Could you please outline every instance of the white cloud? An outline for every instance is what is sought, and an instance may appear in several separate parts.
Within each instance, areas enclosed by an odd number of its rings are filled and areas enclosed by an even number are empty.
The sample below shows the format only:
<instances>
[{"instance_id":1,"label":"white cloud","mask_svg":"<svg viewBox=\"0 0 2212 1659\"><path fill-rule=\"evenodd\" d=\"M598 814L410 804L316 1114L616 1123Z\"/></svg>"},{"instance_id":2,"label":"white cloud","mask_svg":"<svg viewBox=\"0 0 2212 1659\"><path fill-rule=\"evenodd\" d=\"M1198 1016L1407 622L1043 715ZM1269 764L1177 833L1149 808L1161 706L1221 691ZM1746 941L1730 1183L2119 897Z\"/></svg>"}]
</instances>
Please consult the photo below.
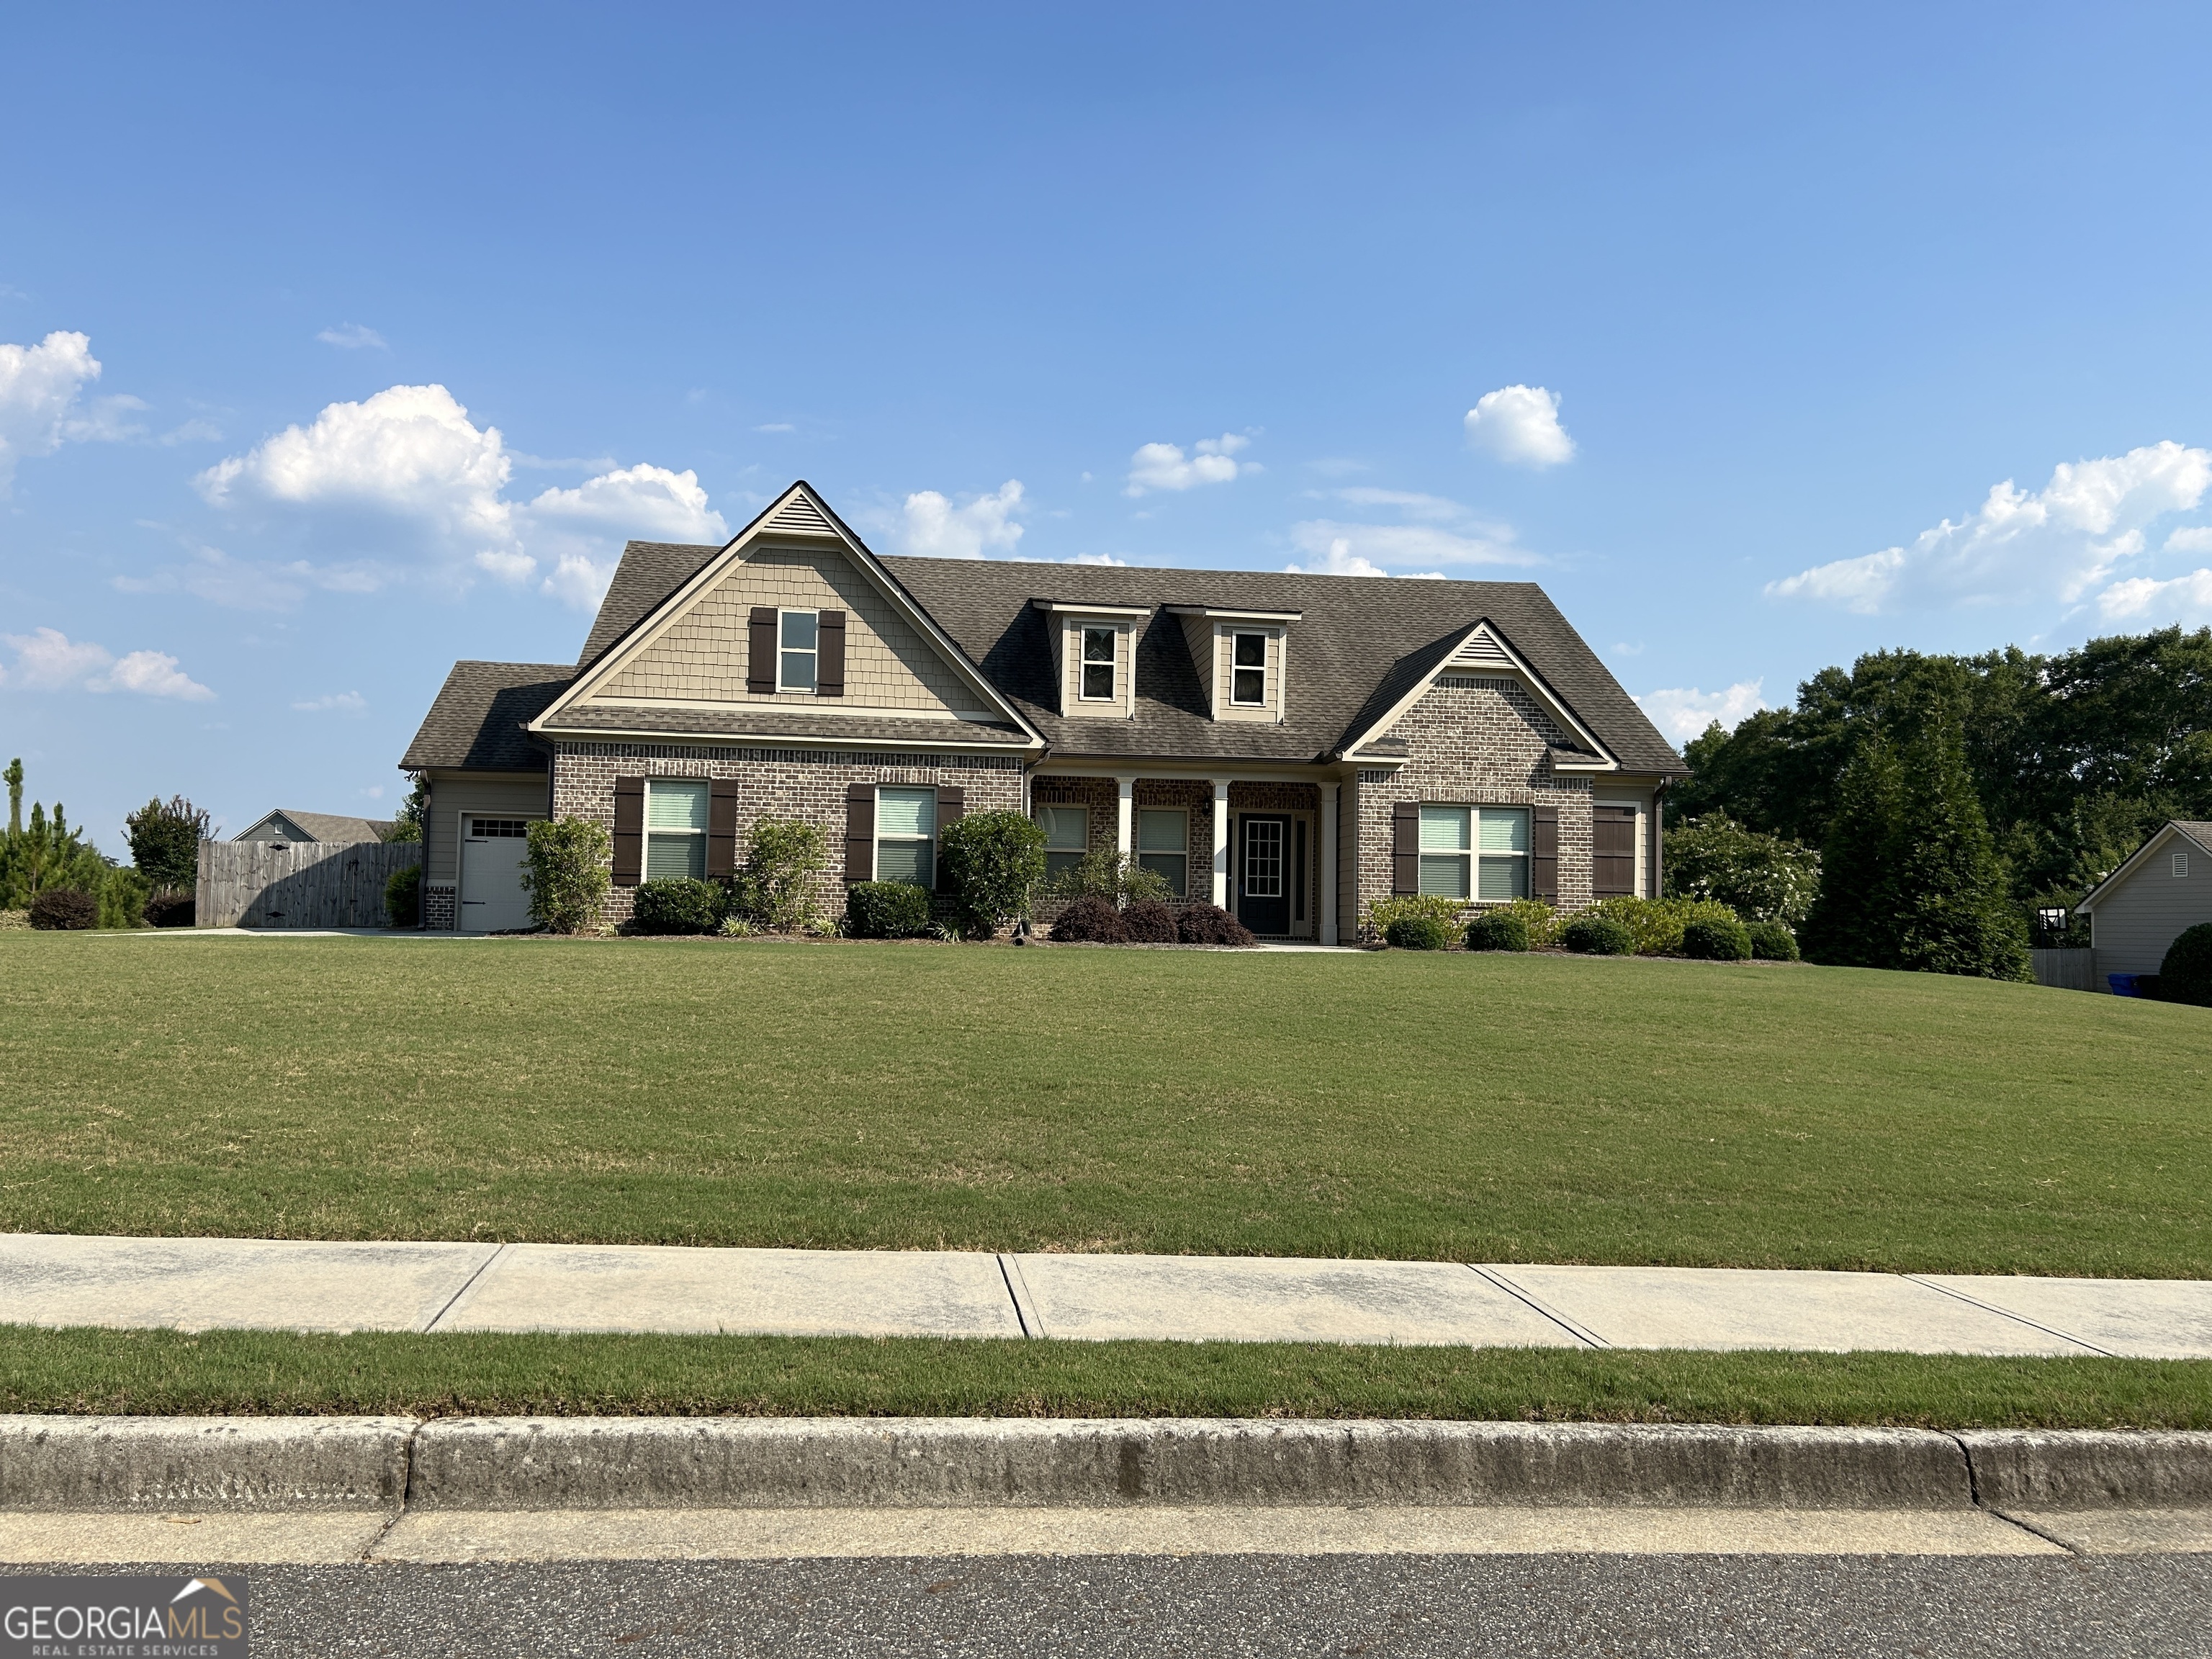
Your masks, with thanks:
<instances>
[{"instance_id":1,"label":"white cloud","mask_svg":"<svg viewBox=\"0 0 2212 1659\"><path fill-rule=\"evenodd\" d=\"M2212 569L2203 568L2166 581L2138 577L2112 584L2099 593L2097 604L2106 621L2133 620L2154 625L2178 623L2192 625L2212 623Z\"/></svg>"},{"instance_id":2,"label":"white cloud","mask_svg":"<svg viewBox=\"0 0 2212 1659\"><path fill-rule=\"evenodd\" d=\"M2166 539L2163 551L2189 554L2212 554L2212 526L2191 526L2175 530Z\"/></svg>"},{"instance_id":3,"label":"white cloud","mask_svg":"<svg viewBox=\"0 0 2212 1659\"><path fill-rule=\"evenodd\" d=\"M1720 691L1707 693L1694 688L1662 690L1636 696L1635 700L1664 735L1677 743L1698 737L1716 720L1729 731L1763 706L1763 679L1736 683Z\"/></svg>"},{"instance_id":4,"label":"white cloud","mask_svg":"<svg viewBox=\"0 0 2212 1659\"><path fill-rule=\"evenodd\" d=\"M1220 438L1199 441L1188 456L1180 446L1158 442L1144 444L1134 452L1123 494L1134 499L1152 490L1182 491L1203 485L1231 482L1241 474L1261 471L1257 463L1237 461L1235 455L1249 446L1249 437L1228 433Z\"/></svg>"},{"instance_id":5,"label":"white cloud","mask_svg":"<svg viewBox=\"0 0 2212 1659\"><path fill-rule=\"evenodd\" d=\"M1981 604L2049 597L2070 604L2147 546L2146 530L2158 517L2197 507L2212 484L2212 452L2166 441L2112 457L2057 465L2048 485L2040 493L2027 494L2008 479L1992 487L1978 510L1956 524L1947 518L1906 545L1820 565L1766 586L1770 597L1809 599L1868 615L1912 604Z\"/></svg>"},{"instance_id":6,"label":"white cloud","mask_svg":"<svg viewBox=\"0 0 2212 1659\"><path fill-rule=\"evenodd\" d=\"M78 689L101 693L119 691L193 701L210 699L214 692L183 673L175 657L151 650L136 650L118 659L102 646L88 641L73 641L55 628L40 627L29 635L0 635L0 642L15 650L15 662L0 672L0 684L23 690L52 690Z\"/></svg>"},{"instance_id":7,"label":"white cloud","mask_svg":"<svg viewBox=\"0 0 2212 1659\"><path fill-rule=\"evenodd\" d=\"M1410 519L1431 522L1449 522L1467 517L1467 508L1448 499L1416 492L1400 491L1355 485L1327 493L1329 496L1353 505L1396 507Z\"/></svg>"},{"instance_id":8,"label":"white cloud","mask_svg":"<svg viewBox=\"0 0 2212 1659\"><path fill-rule=\"evenodd\" d=\"M1024 488L1018 480L1008 480L997 492L976 496L957 507L939 491L923 491L908 495L902 507L902 538L907 551L916 555L959 558L981 558L993 547L1013 552L1025 530L1013 517L1024 508Z\"/></svg>"},{"instance_id":9,"label":"white cloud","mask_svg":"<svg viewBox=\"0 0 2212 1659\"><path fill-rule=\"evenodd\" d=\"M787 434L796 432L796 423L787 422L770 422L755 426L752 429L757 433L766 434Z\"/></svg>"},{"instance_id":10,"label":"white cloud","mask_svg":"<svg viewBox=\"0 0 2212 1659\"><path fill-rule=\"evenodd\" d=\"M691 470L678 472L647 464L604 473L574 489L547 489L520 510L520 529L531 545L554 566L540 590L579 609L595 609L612 577L623 539L720 544L729 539L729 530ZM499 574L519 581L530 573L509 562Z\"/></svg>"},{"instance_id":11,"label":"white cloud","mask_svg":"<svg viewBox=\"0 0 2212 1659\"><path fill-rule=\"evenodd\" d=\"M1106 553L1085 553L1075 556L1065 562L1070 564L1080 566L1127 568L1129 562Z\"/></svg>"},{"instance_id":12,"label":"white cloud","mask_svg":"<svg viewBox=\"0 0 2212 1659\"><path fill-rule=\"evenodd\" d=\"M1513 531L1503 526L1462 526L1458 531L1435 525L1370 525L1316 519L1294 524L1290 535L1297 550L1317 559L1355 558L1382 566L1443 564L1529 566L1543 562L1540 556L1512 544ZM1303 568L1342 574L1324 563Z\"/></svg>"},{"instance_id":13,"label":"white cloud","mask_svg":"<svg viewBox=\"0 0 2212 1659\"><path fill-rule=\"evenodd\" d=\"M348 714L363 712L368 707L366 700L356 691L347 691L309 700L294 702L291 706L296 711L306 713L337 712Z\"/></svg>"},{"instance_id":14,"label":"white cloud","mask_svg":"<svg viewBox=\"0 0 2212 1659\"><path fill-rule=\"evenodd\" d=\"M387 343L376 331L359 324L347 323L337 326L319 331L315 337L319 341L343 349L353 350L364 349L389 350Z\"/></svg>"},{"instance_id":15,"label":"white cloud","mask_svg":"<svg viewBox=\"0 0 2212 1659\"><path fill-rule=\"evenodd\" d=\"M65 441L112 441L136 435L143 429L124 417L147 406L137 398L117 396L97 400L87 410L77 406L82 389L100 378L102 365L90 354L88 337L82 332L55 331L33 347L0 342L0 497L8 493L15 465L22 457L51 454Z\"/></svg>"},{"instance_id":16,"label":"white cloud","mask_svg":"<svg viewBox=\"0 0 2212 1659\"><path fill-rule=\"evenodd\" d=\"M1575 445L1558 419L1559 396L1543 387L1515 384L1484 394L1463 418L1468 445L1508 464L1540 469L1565 463L1575 454Z\"/></svg>"},{"instance_id":17,"label":"white cloud","mask_svg":"<svg viewBox=\"0 0 2212 1659\"><path fill-rule=\"evenodd\" d=\"M1323 550L1304 565L1293 563L1285 568L1289 574L1314 574L1365 577L1387 577L1396 574L1421 579L1443 579L1443 571L1429 571L1395 573L1380 568L1365 556L1354 553L1352 541L1348 536L1332 538Z\"/></svg>"}]
</instances>

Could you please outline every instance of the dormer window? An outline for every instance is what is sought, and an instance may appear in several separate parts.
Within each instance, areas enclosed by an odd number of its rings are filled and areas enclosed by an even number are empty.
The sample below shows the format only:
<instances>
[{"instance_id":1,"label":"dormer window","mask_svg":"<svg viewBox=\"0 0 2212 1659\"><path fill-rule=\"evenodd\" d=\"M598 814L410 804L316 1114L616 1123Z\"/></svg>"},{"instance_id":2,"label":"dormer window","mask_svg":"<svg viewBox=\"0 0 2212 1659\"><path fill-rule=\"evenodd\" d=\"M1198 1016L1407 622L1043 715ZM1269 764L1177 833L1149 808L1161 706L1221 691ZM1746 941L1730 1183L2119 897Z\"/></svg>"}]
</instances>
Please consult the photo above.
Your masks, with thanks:
<instances>
[{"instance_id":1,"label":"dormer window","mask_svg":"<svg viewBox=\"0 0 2212 1659\"><path fill-rule=\"evenodd\" d=\"M1085 627L1082 629L1081 698L1085 701L1114 701L1117 696L1115 679L1117 629L1108 627Z\"/></svg>"},{"instance_id":2,"label":"dormer window","mask_svg":"<svg viewBox=\"0 0 2212 1659\"><path fill-rule=\"evenodd\" d=\"M779 612L778 691L813 693L817 690L820 619L818 611L785 610Z\"/></svg>"},{"instance_id":3,"label":"dormer window","mask_svg":"<svg viewBox=\"0 0 2212 1659\"><path fill-rule=\"evenodd\" d=\"M1266 678L1267 635L1261 633L1240 631L1234 634L1231 696L1233 704L1259 708L1266 704Z\"/></svg>"}]
</instances>

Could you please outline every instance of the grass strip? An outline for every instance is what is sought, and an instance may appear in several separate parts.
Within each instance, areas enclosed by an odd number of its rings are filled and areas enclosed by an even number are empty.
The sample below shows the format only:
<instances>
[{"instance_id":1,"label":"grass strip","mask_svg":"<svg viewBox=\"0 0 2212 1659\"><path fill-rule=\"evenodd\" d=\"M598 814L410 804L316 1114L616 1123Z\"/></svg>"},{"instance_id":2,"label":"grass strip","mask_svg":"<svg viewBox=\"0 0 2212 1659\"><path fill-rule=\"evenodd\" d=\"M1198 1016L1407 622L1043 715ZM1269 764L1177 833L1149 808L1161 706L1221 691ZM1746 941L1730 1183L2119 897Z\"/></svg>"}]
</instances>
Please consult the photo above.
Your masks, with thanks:
<instances>
[{"instance_id":1,"label":"grass strip","mask_svg":"<svg viewBox=\"0 0 2212 1659\"><path fill-rule=\"evenodd\" d=\"M1424 1348L1324 1345L623 1335L202 1333L0 1326L0 1410L15 1413L188 1414L587 1414L1355 1418L1820 1424L1938 1427L2212 1428L2212 1362L1783 1352Z\"/></svg>"}]
</instances>

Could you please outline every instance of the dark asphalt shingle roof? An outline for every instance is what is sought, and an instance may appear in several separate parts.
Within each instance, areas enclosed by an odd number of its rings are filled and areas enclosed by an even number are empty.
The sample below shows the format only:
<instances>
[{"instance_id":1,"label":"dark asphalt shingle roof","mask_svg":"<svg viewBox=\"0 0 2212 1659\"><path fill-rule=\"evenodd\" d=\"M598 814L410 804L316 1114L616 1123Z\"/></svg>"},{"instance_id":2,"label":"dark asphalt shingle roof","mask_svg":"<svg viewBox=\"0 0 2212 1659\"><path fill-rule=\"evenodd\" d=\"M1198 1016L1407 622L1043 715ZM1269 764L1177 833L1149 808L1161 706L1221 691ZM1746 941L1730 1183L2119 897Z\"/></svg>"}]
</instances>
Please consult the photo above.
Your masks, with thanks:
<instances>
[{"instance_id":1,"label":"dark asphalt shingle roof","mask_svg":"<svg viewBox=\"0 0 2212 1659\"><path fill-rule=\"evenodd\" d=\"M517 664L465 660L454 665L399 765L406 770L456 768L515 771L541 771L546 769L546 753L523 731L573 679L575 671L567 665Z\"/></svg>"},{"instance_id":2,"label":"dark asphalt shingle roof","mask_svg":"<svg viewBox=\"0 0 2212 1659\"><path fill-rule=\"evenodd\" d=\"M256 821L257 825L272 816L281 816L320 843L343 844L380 841L392 826L392 820L379 820L349 815L337 815L278 808ZM242 831L232 839L242 839L248 831Z\"/></svg>"},{"instance_id":3,"label":"dark asphalt shingle roof","mask_svg":"<svg viewBox=\"0 0 2212 1659\"><path fill-rule=\"evenodd\" d=\"M588 667L694 574L721 548L715 546L632 542L628 543L575 665L577 672Z\"/></svg>"},{"instance_id":4,"label":"dark asphalt shingle roof","mask_svg":"<svg viewBox=\"0 0 2212 1659\"><path fill-rule=\"evenodd\" d=\"M643 708L572 708L559 717L559 730L666 732L714 737L737 734L795 738L860 738L912 747L945 743L999 743L1015 747L1029 745L1030 739L1012 725L950 720L847 717L747 704L727 714L705 710Z\"/></svg>"}]
</instances>

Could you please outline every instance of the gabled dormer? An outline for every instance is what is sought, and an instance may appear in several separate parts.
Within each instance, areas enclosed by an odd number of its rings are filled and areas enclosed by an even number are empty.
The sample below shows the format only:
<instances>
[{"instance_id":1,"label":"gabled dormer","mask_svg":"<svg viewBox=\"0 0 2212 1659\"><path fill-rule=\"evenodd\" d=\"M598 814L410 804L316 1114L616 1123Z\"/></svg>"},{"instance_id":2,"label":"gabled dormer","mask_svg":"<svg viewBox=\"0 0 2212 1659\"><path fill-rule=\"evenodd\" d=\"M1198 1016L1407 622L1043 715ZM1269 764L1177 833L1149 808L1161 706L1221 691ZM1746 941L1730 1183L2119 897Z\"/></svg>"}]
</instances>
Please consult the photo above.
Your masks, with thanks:
<instances>
[{"instance_id":1,"label":"gabled dormer","mask_svg":"<svg viewBox=\"0 0 2212 1659\"><path fill-rule=\"evenodd\" d=\"M1194 605L1170 605L1164 608L1180 620L1211 717L1217 720L1281 724L1286 717L1289 629L1304 616L1301 611L1253 611Z\"/></svg>"},{"instance_id":2,"label":"gabled dormer","mask_svg":"<svg viewBox=\"0 0 2212 1659\"><path fill-rule=\"evenodd\" d=\"M1128 719L1133 717L1136 641L1152 612L1149 607L1102 605L1036 598L1031 604L1044 614L1053 655L1058 713L1064 718Z\"/></svg>"}]
</instances>

